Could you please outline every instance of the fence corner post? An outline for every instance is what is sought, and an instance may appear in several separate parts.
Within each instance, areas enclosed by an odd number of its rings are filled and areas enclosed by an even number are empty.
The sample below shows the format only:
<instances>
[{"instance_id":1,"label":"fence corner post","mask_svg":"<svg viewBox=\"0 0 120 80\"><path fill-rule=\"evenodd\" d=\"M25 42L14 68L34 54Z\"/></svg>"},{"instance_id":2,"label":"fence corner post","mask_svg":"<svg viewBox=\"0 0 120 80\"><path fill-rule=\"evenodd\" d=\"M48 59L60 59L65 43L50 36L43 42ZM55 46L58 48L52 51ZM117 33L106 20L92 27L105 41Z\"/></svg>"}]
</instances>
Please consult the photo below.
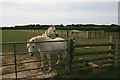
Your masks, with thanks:
<instances>
[{"instance_id":1,"label":"fence corner post","mask_svg":"<svg viewBox=\"0 0 120 80\"><path fill-rule=\"evenodd\" d=\"M67 65L66 66L68 71L71 72L72 65L73 53L74 48L73 43L74 45L73 39L69 39L68 42L67 46L68 44L67 51Z\"/></svg>"}]
</instances>

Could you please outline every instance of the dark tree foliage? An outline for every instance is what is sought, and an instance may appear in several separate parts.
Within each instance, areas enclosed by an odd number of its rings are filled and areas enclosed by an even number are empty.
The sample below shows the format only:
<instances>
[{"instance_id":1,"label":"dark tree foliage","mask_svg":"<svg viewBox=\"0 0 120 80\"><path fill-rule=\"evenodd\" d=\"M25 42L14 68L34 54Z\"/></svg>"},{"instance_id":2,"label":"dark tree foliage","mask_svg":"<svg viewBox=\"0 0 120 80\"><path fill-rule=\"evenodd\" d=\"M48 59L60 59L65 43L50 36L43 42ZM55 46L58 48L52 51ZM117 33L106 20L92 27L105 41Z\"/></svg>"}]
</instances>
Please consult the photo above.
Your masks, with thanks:
<instances>
[{"instance_id":1,"label":"dark tree foliage","mask_svg":"<svg viewBox=\"0 0 120 80\"><path fill-rule=\"evenodd\" d=\"M64 30L74 30L72 29L77 30L100 30L113 31L120 31L120 26L119 26L115 24L107 25L103 25L89 24L73 24L64 26L63 24L57 25L46 25L34 24L31 24L27 25L23 25L17 26L17 25L13 27L2 27L3 31L5 29L46 29L51 26L55 26L57 28L55 29Z\"/></svg>"}]
</instances>

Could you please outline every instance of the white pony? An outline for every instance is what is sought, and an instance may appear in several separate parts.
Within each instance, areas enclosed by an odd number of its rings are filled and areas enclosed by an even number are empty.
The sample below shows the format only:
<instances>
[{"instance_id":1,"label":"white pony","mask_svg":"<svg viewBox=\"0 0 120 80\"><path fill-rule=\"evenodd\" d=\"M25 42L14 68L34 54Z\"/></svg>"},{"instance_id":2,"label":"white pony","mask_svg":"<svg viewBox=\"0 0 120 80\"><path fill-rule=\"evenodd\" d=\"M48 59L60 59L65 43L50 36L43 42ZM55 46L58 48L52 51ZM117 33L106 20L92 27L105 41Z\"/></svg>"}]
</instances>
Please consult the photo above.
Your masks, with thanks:
<instances>
[{"instance_id":1,"label":"white pony","mask_svg":"<svg viewBox=\"0 0 120 80\"><path fill-rule=\"evenodd\" d=\"M50 27L45 31L46 32L41 35L43 36L50 37L54 37L54 38L58 37L58 34L56 30L55 26L52 26Z\"/></svg>"},{"instance_id":2,"label":"white pony","mask_svg":"<svg viewBox=\"0 0 120 80\"><path fill-rule=\"evenodd\" d=\"M80 33L80 31L78 30L71 30L71 34L74 35L79 35Z\"/></svg>"},{"instance_id":3,"label":"white pony","mask_svg":"<svg viewBox=\"0 0 120 80\"><path fill-rule=\"evenodd\" d=\"M44 60L43 55L46 55L48 59L49 66L49 70L47 71L51 71L52 67L51 69L51 52L52 54L55 49L56 53L58 53L58 58L59 58L56 64L60 63L59 62L60 56L61 53L65 53L67 48L67 42L49 42L45 43L27 43L27 45L28 51L30 55L33 55L32 51L33 53L36 47L37 48L41 55L41 57L42 63L41 61L42 65L41 63L41 69L44 65L43 60ZM49 38L49 37L42 36L38 36L36 37L31 37L33 38L29 39L29 42L33 42L48 41L63 40L65 39L58 37L54 39Z\"/></svg>"}]
</instances>

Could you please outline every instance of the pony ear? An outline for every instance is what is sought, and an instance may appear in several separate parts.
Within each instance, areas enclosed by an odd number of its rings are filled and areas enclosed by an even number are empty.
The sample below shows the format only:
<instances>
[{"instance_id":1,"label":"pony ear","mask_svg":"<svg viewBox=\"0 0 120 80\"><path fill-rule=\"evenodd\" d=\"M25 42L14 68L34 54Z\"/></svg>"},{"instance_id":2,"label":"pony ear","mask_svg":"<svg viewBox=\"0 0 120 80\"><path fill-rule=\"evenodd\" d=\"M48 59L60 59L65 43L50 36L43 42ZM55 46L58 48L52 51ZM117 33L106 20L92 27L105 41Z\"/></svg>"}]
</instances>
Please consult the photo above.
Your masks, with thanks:
<instances>
[{"instance_id":1,"label":"pony ear","mask_svg":"<svg viewBox=\"0 0 120 80\"><path fill-rule=\"evenodd\" d=\"M53 24L52 27L55 27Z\"/></svg>"}]
</instances>

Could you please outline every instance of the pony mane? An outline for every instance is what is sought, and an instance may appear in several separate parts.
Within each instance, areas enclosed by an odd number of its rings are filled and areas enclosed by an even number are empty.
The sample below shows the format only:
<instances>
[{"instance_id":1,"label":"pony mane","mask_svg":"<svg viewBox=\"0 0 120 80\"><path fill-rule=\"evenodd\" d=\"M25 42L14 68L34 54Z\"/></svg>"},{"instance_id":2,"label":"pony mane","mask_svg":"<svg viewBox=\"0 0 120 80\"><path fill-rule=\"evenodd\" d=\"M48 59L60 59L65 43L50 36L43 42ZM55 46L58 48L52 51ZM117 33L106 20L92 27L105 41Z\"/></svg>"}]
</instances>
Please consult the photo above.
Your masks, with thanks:
<instances>
[{"instance_id":1,"label":"pony mane","mask_svg":"<svg viewBox=\"0 0 120 80\"><path fill-rule=\"evenodd\" d=\"M50 35L51 30L54 31L52 30L56 30L55 26L52 26L48 28L45 32L45 33L42 34L42 36L46 36L46 37Z\"/></svg>"},{"instance_id":2,"label":"pony mane","mask_svg":"<svg viewBox=\"0 0 120 80\"><path fill-rule=\"evenodd\" d=\"M28 42L36 42L39 41L37 42L42 41L52 40L50 37L42 36L38 36L30 38Z\"/></svg>"},{"instance_id":3,"label":"pony mane","mask_svg":"<svg viewBox=\"0 0 120 80\"><path fill-rule=\"evenodd\" d=\"M35 41L42 41L51 40L51 38L46 36L37 36L35 39Z\"/></svg>"},{"instance_id":4,"label":"pony mane","mask_svg":"<svg viewBox=\"0 0 120 80\"><path fill-rule=\"evenodd\" d=\"M44 34L41 35L43 36L48 36L49 32L49 31L52 27L53 26L50 27L46 30Z\"/></svg>"}]
</instances>

